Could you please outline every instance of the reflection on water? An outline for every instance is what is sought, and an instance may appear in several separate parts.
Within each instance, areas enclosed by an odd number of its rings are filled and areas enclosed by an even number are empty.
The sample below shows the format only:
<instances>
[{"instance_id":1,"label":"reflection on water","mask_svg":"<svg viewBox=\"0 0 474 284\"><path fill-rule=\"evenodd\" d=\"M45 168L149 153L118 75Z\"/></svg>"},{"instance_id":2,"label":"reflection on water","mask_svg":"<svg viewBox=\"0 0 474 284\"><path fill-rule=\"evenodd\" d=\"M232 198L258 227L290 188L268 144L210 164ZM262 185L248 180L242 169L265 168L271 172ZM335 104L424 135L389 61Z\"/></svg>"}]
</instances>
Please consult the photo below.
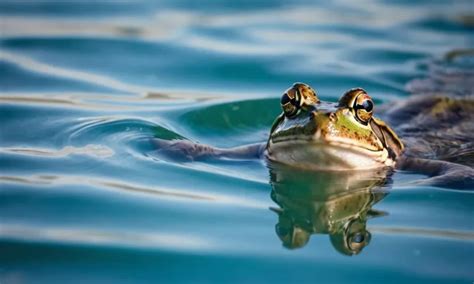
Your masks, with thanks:
<instances>
[{"instance_id":1,"label":"reflection on water","mask_svg":"<svg viewBox=\"0 0 474 284\"><path fill-rule=\"evenodd\" d=\"M272 189L271 197L281 208L272 208L278 215L278 222L275 229L284 246L291 249L303 247L307 244L312 234L327 234L334 248L343 255L352 255L360 253L364 247L370 243L371 235L366 226L367 221L371 218L385 215L386 213L371 208L386 196L387 192L380 189L388 182L388 170L383 170L372 172L320 172L296 170L279 165L271 164L270 173Z\"/></svg>"}]
</instances>

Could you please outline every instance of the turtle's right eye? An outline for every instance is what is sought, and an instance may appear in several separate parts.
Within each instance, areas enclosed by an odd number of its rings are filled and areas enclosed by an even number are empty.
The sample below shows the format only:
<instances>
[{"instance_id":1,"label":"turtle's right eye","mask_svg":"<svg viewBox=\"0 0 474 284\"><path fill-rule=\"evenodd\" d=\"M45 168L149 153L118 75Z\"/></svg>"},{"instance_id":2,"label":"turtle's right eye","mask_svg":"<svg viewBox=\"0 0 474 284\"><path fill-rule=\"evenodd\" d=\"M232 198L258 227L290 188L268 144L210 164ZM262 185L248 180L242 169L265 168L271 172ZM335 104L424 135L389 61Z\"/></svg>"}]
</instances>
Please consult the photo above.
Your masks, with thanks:
<instances>
[{"instance_id":1,"label":"turtle's right eye","mask_svg":"<svg viewBox=\"0 0 474 284\"><path fill-rule=\"evenodd\" d=\"M285 95L284 93L281 99L281 105L284 105L290 102L291 100L288 95L286 92Z\"/></svg>"},{"instance_id":2,"label":"turtle's right eye","mask_svg":"<svg viewBox=\"0 0 474 284\"><path fill-rule=\"evenodd\" d=\"M291 87L285 92L281 98L281 105L285 116L290 118L296 115L300 109L313 105L319 102L316 93L309 85L302 83L294 83L292 87Z\"/></svg>"},{"instance_id":3,"label":"turtle's right eye","mask_svg":"<svg viewBox=\"0 0 474 284\"><path fill-rule=\"evenodd\" d=\"M290 117L294 116L298 111L298 104L294 94L291 96L293 94L289 94L289 91L286 91L281 98L281 106L285 116ZM290 91L295 91L293 90L292 90Z\"/></svg>"}]
</instances>

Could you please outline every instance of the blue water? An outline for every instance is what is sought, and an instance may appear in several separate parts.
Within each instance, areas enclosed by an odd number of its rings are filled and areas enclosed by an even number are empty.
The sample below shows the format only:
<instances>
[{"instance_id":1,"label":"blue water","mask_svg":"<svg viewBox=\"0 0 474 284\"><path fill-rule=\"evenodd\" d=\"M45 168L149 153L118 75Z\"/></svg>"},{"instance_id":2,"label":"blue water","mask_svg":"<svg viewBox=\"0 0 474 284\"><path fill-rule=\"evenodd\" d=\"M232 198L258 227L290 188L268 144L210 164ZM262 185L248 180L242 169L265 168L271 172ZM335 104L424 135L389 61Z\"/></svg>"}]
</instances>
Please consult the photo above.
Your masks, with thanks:
<instances>
[{"instance_id":1,"label":"blue water","mask_svg":"<svg viewBox=\"0 0 474 284\"><path fill-rule=\"evenodd\" d=\"M429 76L430 66L450 51L474 47L473 25L465 19L474 14L473 1L338 1L332 4L301 0L290 4L285 1L181 1L174 1L37 1L4 1L0 3L1 25L0 72L0 283L68 283L267 282L370 283L471 283L474 279L474 194L470 191L413 186L411 182L424 177L401 172L394 173L382 199L369 204L385 215L367 219L367 229L371 235L370 243L357 255L348 256L337 249L326 233L313 234L304 246L288 249L277 234L278 214L268 208L291 206L294 193L274 192L278 183L263 161L178 161L157 155L150 138L185 138L223 148L265 141L274 118L280 113L279 97L294 81L303 81L314 87L322 99L335 101L347 89L358 86L365 88L378 104L401 100L410 95L405 86L411 79ZM302 193L305 206L293 208L295 216L311 207L313 200ZM363 207L354 212L364 215Z\"/></svg>"}]
</instances>

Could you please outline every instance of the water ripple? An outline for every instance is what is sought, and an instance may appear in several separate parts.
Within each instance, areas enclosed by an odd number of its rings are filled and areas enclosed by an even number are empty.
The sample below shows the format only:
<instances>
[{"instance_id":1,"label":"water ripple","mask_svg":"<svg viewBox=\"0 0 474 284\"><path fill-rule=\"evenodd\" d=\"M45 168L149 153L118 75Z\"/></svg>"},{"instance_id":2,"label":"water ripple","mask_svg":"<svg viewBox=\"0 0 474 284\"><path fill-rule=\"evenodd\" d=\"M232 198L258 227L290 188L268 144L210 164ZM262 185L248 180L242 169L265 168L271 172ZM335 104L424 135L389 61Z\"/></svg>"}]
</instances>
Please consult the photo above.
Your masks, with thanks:
<instances>
[{"instance_id":1,"label":"water ripple","mask_svg":"<svg viewBox=\"0 0 474 284\"><path fill-rule=\"evenodd\" d=\"M112 230L105 231L105 230L82 228L72 228L62 227L58 228L52 227L36 227L24 225L4 225L0 226L0 239L20 240L40 242L65 243L85 245L90 244L103 246L136 247L160 249L183 250L188 251L192 250L201 251L208 251L216 248L216 241L211 242L210 240L187 234L186 236L175 234L159 232L136 232Z\"/></svg>"},{"instance_id":2,"label":"water ripple","mask_svg":"<svg viewBox=\"0 0 474 284\"><path fill-rule=\"evenodd\" d=\"M462 240L467 241L474 241L474 232L468 231L459 231L438 229L428 228L421 228L399 227L382 227L377 226L373 227L371 225L370 229L372 232L398 235L415 236L435 238Z\"/></svg>"},{"instance_id":3,"label":"water ripple","mask_svg":"<svg viewBox=\"0 0 474 284\"><path fill-rule=\"evenodd\" d=\"M102 145L97 145L89 144L83 147L79 147L67 146L61 149L57 150L51 149L29 148L6 148L0 148L0 152L14 153L19 154L36 156L53 157L65 157L71 155L87 155L95 157L102 158L110 157L114 155L114 151L110 148Z\"/></svg>"},{"instance_id":4,"label":"water ripple","mask_svg":"<svg viewBox=\"0 0 474 284\"><path fill-rule=\"evenodd\" d=\"M178 202L209 202L217 204L258 209L268 209L270 203L244 197L240 197L236 195L208 192L186 191L182 189L165 188L154 186L148 186L122 182L117 179L111 180L81 176L57 175L36 175L34 176L0 176L0 181L7 183L14 183L49 186L68 185L82 185L87 184L95 187L101 189L105 188L119 191L125 193L140 194L144 194L151 197Z\"/></svg>"},{"instance_id":5,"label":"water ripple","mask_svg":"<svg viewBox=\"0 0 474 284\"><path fill-rule=\"evenodd\" d=\"M124 83L124 82L106 76L64 68L49 65L22 55L20 55L10 52L0 50L0 60L12 63L31 72L39 73L50 76L71 79L84 82L109 88L115 90L121 91L126 93L145 94L151 89Z\"/></svg>"}]
</instances>

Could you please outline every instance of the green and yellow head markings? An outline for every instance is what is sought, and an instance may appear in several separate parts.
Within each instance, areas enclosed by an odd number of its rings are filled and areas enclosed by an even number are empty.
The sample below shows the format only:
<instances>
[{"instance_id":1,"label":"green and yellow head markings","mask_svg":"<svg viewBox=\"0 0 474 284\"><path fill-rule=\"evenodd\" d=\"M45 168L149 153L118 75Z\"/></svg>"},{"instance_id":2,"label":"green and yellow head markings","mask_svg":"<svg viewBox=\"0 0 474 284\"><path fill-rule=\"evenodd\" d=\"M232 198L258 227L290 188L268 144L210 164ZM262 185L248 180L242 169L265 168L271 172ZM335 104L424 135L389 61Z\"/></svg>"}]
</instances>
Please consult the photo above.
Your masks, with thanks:
<instances>
[{"instance_id":1,"label":"green and yellow head markings","mask_svg":"<svg viewBox=\"0 0 474 284\"><path fill-rule=\"evenodd\" d=\"M351 169L372 168L393 165L403 149L403 145L394 132L382 121L373 116L375 107L374 102L364 89L358 88L352 89L343 94L337 103L333 103L320 101L313 89L304 83L296 83L285 92L281 98L282 114L274 123L267 146L267 155L269 159L287 164L306 165L328 169ZM335 165L323 166L322 163Z\"/></svg>"}]
</instances>

